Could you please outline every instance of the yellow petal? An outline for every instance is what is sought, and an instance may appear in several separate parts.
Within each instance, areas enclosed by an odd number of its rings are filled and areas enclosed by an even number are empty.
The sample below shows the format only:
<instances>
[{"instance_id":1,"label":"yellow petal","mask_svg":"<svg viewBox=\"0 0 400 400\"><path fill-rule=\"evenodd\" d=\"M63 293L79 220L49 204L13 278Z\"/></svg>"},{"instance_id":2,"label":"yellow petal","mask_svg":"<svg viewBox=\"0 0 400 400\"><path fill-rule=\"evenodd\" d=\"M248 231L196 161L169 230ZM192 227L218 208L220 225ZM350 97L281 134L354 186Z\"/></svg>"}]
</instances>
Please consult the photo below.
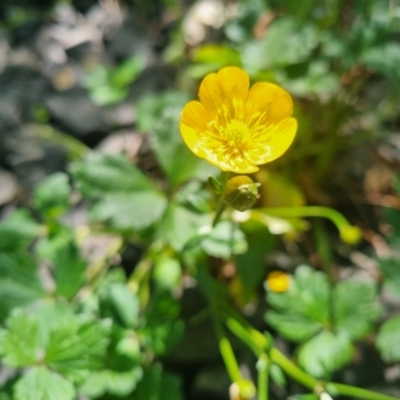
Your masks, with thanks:
<instances>
[{"instance_id":1,"label":"yellow petal","mask_svg":"<svg viewBox=\"0 0 400 400\"><path fill-rule=\"evenodd\" d=\"M265 113L259 122L266 124L275 124L283 119L291 116L293 111L293 104L291 96L284 90L278 86L271 83L261 82L253 85L250 90L246 99L246 116L249 121L254 114Z\"/></svg>"},{"instance_id":2,"label":"yellow petal","mask_svg":"<svg viewBox=\"0 0 400 400\"><path fill-rule=\"evenodd\" d=\"M246 152L245 156L249 162L258 165L264 164L272 161L278 158L285 153L293 141L297 130L297 121L293 118L286 118L266 131L264 135L264 139L254 143L254 146Z\"/></svg>"},{"instance_id":3,"label":"yellow petal","mask_svg":"<svg viewBox=\"0 0 400 400\"><path fill-rule=\"evenodd\" d=\"M207 75L202 82L199 89L199 98L204 107L214 115L223 104L229 106L232 102L233 99L245 100L248 93L249 85L249 78L247 74L239 68L235 67L227 67L220 70L218 74L214 73Z\"/></svg>"},{"instance_id":4,"label":"yellow petal","mask_svg":"<svg viewBox=\"0 0 400 400\"><path fill-rule=\"evenodd\" d=\"M221 169L223 171L228 171L233 172L239 174L246 174L255 172L259 170L257 166L250 162L246 158L240 157L224 157L220 154L214 154L208 154L205 158L207 161Z\"/></svg>"},{"instance_id":5,"label":"yellow petal","mask_svg":"<svg viewBox=\"0 0 400 400\"><path fill-rule=\"evenodd\" d=\"M190 101L184 108L181 115L180 124L180 130L184 141L189 148L193 152L200 157L204 157L204 152L201 148L199 144L201 135L205 132L207 128L207 124L210 119L209 114L201 103L197 101Z\"/></svg>"}]
</instances>

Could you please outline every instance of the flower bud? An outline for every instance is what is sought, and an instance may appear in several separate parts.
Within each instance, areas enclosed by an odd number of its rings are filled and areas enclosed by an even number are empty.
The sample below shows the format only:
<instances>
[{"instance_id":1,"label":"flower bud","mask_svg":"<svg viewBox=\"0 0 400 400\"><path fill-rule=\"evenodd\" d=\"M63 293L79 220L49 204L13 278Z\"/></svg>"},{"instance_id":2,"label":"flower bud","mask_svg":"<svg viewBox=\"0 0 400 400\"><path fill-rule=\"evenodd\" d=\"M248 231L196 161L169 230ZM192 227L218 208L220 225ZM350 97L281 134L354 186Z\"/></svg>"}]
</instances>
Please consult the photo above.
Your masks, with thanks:
<instances>
[{"instance_id":1,"label":"flower bud","mask_svg":"<svg viewBox=\"0 0 400 400\"><path fill-rule=\"evenodd\" d=\"M290 285L290 275L282 271L280 271L276 270L269 273L266 282L267 288L273 292L280 293L286 292L289 289Z\"/></svg>"},{"instance_id":2,"label":"flower bud","mask_svg":"<svg viewBox=\"0 0 400 400\"><path fill-rule=\"evenodd\" d=\"M251 208L255 203L259 196L258 193L257 185L252 179L247 176L237 176L230 179L227 183L224 193L224 199L226 203L227 203L235 209L242 212L247 210Z\"/></svg>"},{"instance_id":3,"label":"flower bud","mask_svg":"<svg viewBox=\"0 0 400 400\"><path fill-rule=\"evenodd\" d=\"M342 241L348 244L353 245L360 241L362 237L362 232L359 227L353 226L345 226L340 229L340 237Z\"/></svg>"}]
</instances>

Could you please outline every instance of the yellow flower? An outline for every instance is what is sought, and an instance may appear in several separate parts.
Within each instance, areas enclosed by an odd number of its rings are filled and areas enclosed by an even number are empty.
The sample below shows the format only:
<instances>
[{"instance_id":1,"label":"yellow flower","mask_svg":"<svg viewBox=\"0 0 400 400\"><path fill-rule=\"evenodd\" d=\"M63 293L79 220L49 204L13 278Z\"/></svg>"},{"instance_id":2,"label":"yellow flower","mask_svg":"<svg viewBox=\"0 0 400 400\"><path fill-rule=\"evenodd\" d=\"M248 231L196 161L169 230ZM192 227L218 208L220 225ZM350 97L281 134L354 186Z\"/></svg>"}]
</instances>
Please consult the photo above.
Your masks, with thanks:
<instances>
[{"instance_id":1,"label":"yellow flower","mask_svg":"<svg viewBox=\"0 0 400 400\"><path fill-rule=\"evenodd\" d=\"M280 292L285 292L289 289L290 283L290 275L282 271L273 271L268 274L267 281L267 288L272 291L275 292L282 293Z\"/></svg>"},{"instance_id":2,"label":"yellow flower","mask_svg":"<svg viewBox=\"0 0 400 400\"><path fill-rule=\"evenodd\" d=\"M265 82L256 83L249 90L249 77L244 71L236 67L226 67L215 73L207 75L202 82L199 89L199 101L190 101L183 109L180 122L180 130L185 143L193 153L223 170L238 173L250 173L260 170L257 166L274 160L282 155L291 144L295 136L297 128L297 121L291 117L293 108L291 96L277 85Z\"/></svg>"}]
</instances>

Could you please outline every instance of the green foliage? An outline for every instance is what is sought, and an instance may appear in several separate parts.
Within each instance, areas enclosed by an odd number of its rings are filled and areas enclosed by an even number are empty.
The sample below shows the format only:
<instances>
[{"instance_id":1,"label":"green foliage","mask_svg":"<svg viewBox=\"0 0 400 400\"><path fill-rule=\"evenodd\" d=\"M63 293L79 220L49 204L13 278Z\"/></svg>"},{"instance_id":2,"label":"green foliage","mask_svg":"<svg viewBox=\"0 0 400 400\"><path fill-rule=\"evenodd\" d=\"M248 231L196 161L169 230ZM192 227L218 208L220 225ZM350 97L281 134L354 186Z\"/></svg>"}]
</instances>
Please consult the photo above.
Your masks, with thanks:
<instances>
[{"instance_id":1,"label":"green foliage","mask_svg":"<svg viewBox=\"0 0 400 400\"><path fill-rule=\"evenodd\" d=\"M77 189L85 195L91 198L101 197L108 194L145 191L154 189L152 182L136 167L130 164L125 157L113 155L97 153L90 153L86 159L76 162L71 165L71 171L76 181Z\"/></svg>"},{"instance_id":2,"label":"green foliage","mask_svg":"<svg viewBox=\"0 0 400 400\"><path fill-rule=\"evenodd\" d=\"M43 228L32 219L26 210L21 209L15 211L4 220L0 225L0 251L3 252L11 251L12 252L20 248L24 248L38 236L43 233Z\"/></svg>"},{"instance_id":3,"label":"green foliage","mask_svg":"<svg viewBox=\"0 0 400 400\"><path fill-rule=\"evenodd\" d=\"M23 400L27 399L38 400L51 400L55 399L64 400L73 400L75 396L75 391L72 383L58 374L44 367L34 367L16 383L14 390L14 396L15 400Z\"/></svg>"},{"instance_id":4,"label":"green foliage","mask_svg":"<svg viewBox=\"0 0 400 400\"><path fill-rule=\"evenodd\" d=\"M167 256L161 256L156 262L154 267L153 276L155 281L161 288L165 287L166 288L173 289L179 286L181 280L182 274L182 269L181 265L177 259L171 258Z\"/></svg>"},{"instance_id":5,"label":"green foliage","mask_svg":"<svg viewBox=\"0 0 400 400\"><path fill-rule=\"evenodd\" d=\"M138 298L134 295L127 285L122 283L113 283L107 287L107 293L105 293L106 299L114 309L119 319L125 327L132 328L138 325L139 310L139 302Z\"/></svg>"},{"instance_id":6,"label":"green foliage","mask_svg":"<svg viewBox=\"0 0 400 400\"><path fill-rule=\"evenodd\" d=\"M325 275L319 272L313 271L310 267L302 266L297 268L296 273L289 291L285 293L278 293L268 292L267 299L268 303L278 311L269 311L266 316L268 322L277 329L283 336L295 341L304 341L308 339L317 332L325 327L329 327L329 284Z\"/></svg>"},{"instance_id":7,"label":"green foliage","mask_svg":"<svg viewBox=\"0 0 400 400\"><path fill-rule=\"evenodd\" d=\"M33 317L26 314L18 309L16 309L11 315L7 322L6 329L1 332L0 350L4 363L13 367L17 367L35 364L39 357L39 353L41 346L38 322Z\"/></svg>"},{"instance_id":8,"label":"green foliage","mask_svg":"<svg viewBox=\"0 0 400 400\"><path fill-rule=\"evenodd\" d=\"M196 244L204 238L204 232L208 233L211 225L211 220L210 216L193 212L178 204L170 203L164 217L161 232L166 241L177 251L182 251L187 243L196 238Z\"/></svg>"},{"instance_id":9,"label":"green foliage","mask_svg":"<svg viewBox=\"0 0 400 400\"><path fill-rule=\"evenodd\" d=\"M388 320L382 325L377 337L376 344L381 353L384 360L388 362L398 362L400 359L400 347L398 337L399 339L400 325L400 314Z\"/></svg>"},{"instance_id":10,"label":"green foliage","mask_svg":"<svg viewBox=\"0 0 400 400\"><path fill-rule=\"evenodd\" d=\"M277 19L272 23L268 33L263 39L247 43L243 53L243 58L244 66L254 71L265 68L273 68L282 67L293 64L297 64L306 60L311 54L318 44L318 31L313 24L301 24L293 18L287 17Z\"/></svg>"},{"instance_id":11,"label":"green foliage","mask_svg":"<svg viewBox=\"0 0 400 400\"><path fill-rule=\"evenodd\" d=\"M74 297L81 288L85 280L86 262L80 255L75 243L71 242L65 243L65 246L59 247L51 259L53 263L56 286L56 294L65 297L69 299Z\"/></svg>"},{"instance_id":12,"label":"green foliage","mask_svg":"<svg viewBox=\"0 0 400 400\"><path fill-rule=\"evenodd\" d=\"M201 23L206 39L194 45L186 43L188 17L195 18L198 1L187 15L181 5L170 1L150 2L139 18L151 15L151 26L143 19L144 32L172 32L174 40L164 48L168 35L148 46L147 39L139 42L150 54L146 61L136 54L119 63L112 35L106 37L104 59L112 67L98 65L88 71L75 58L71 67L83 77L82 83L96 106L114 105L128 97L134 99L135 129L144 136L144 145L136 155L137 165L124 156L90 151L77 138L81 132L58 133L50 124L63 124L44 100L39 98L30 115L44 123L37 135L65 148L76 160L63 172L57 172L25 191L25 150L21 145L21 157L8 157L13 140L0 141L3 167L12 169L22 188L11 200L0 200L0 336L1 376L0 400L74 400L81 398L108 400L183 400L182 386L195 397L203 395L201 374L215 375L206 388L214 391L208 397L226 397L228 378L234 381L231 391L247 382L241 374L246 369L260 373L256 397L266 398L267 373L274 383L269 389L273 398L312 399L344 396L384 398L356 387L324 383L346 366L350 373L336 375L351 380L354 364L374 370L360 348L375 346L386 364L400 362L399 334L400 261L395 252L400 248L400 211L385 206L395 203L400 191L397 176L399 72L400 46L396 40L400 32L400 7L392 1L359 2L299 0L241 1L239 8L222 1L224 19L212 26ZM182 108L195 96L201 77L229 65L241 66L249 73L251 82L268 81L281 85L294 96L294 114L299 126L295 143L283 158L267 165L251 177L261 183L259 198L251 211L239 214L228 206L220 215L217 210L225 187L225 175L189 151L178 130ZM7 32L1 47L9 56L1 74L8 74L14 65L13 42L23 43L28 22L38 22L43 17L6 1L0 5L1 26L19 30ZM344 243L299 213L307 203L316 203L315 211L339 206L357 226L338 226ZM371 259L370 237L376 249L388 249L375 240L374 225L389 245L391 257L377 259L380 274L367 275L351 263ZM288 271L289 289L278 294L266 282L266 303L263 298L262 283L273 269ZM115 106L103 109L107 129L121 129L127 122L118 119ZM363 182L369 211L371 201L378 211L370 218L354 196L363 194L353 182ZM162 75L148 86L143 71L155 57ZM369 161L377 158L391 176L377 176ZM161 58L150 56L154 46L175 64L164 69ZM292 395L297 389L285 375L316 393ZM170 365L185 370L184 382L165 368ZM295 352L285 357L277 348L294 349L286 340L295 342ZM356 236L365 238L354 253L349 248ZM274 335L260 331L263 314ZM255 369L245 344L262 362ZM61 26L64 11L47 19ZM355 214L345 203L345 194L358 206ZM219 376L220 364L223 360L230 374ZM92 14L79 10L79 24ZM93 143L95 131L81 140ZM347 219L332 209L339 222ZM302 266L291 270L306 261L317 267ZM3 365L14 375L2 374ZM9 105L12 110L16 103L11 95ZM231 341L231 333L244 343ZM122 30L130 34L129 22ZM307 231L313 225L314 238ZM77 210L84 218L74 218Z\"/></svg>"},{"instance_id":13,"label":"green foliage","mask_svg":"<svg viewBox=\"0 0 400 400\"><path fill-rule=\"evenodd\" d=\"M38 211L39 211L49 219L54 219L66 211L67 211L70 205L70 199L69 199L71 190L67 175L63 173L55 173L40 183L36 188L33 197L33 202Z\"/></svg>"},{"instance_id":14,"label":"green foliage","mask_svg":"<svg viewBox=\"0 0 400 400\"><path fill-rule=\"evenodd\" d=\"M78 188L84 195L98 200L89 214L94 221L107 221L114 227L124 230L141 230L148 227L161 218L167 205L167 201L164 194L158 190L148 178L137 168L129 164L125 157L102 154L93 154L85 160L72 164L72 172L76 179Z\"/></svg>"},{"instance_id":15,"label":"green foliage","mask_svg":"<svg viewBox=\"0 0 400 400\"><path fill-rule=\"evenodd\" d=\"M297 268L292 282L288 291L283 293L268 292L267 297L268 303L276 309L267 312L266 319L281 335L291 340L304 343L299 349L299 362L311 374L318 377L327 377L332 372L338 369L350 361L353 353L352 342L363 337L372 331L373 325L381 314L381 308L377 300L377 292L376 285L372 283L347 280L339 282L334 288L330 285L325 274L318 272L307 266L302 266Z\"/></svg>"},{"instance_id":16,"label":"green foliage","mask_svg":"<svg viewBox=\"0 0 400 400\"><path fill-rule=\"evenodd\" d=\"M163 290L155 294L146 311L141 332L144 342L155 354L160 355L164 354L171 350L183 334L184 326L183 321L177 318L179 314L180 308L169 292Z\"/></svg>"},{"instance_id":17,"label":"green foliage","mask_svg":"<svg viewBox=\"0 0 400 400\"><path fill-rule=\"evenodd\" d=\"M389 258L384 258L379 260L379 267L383 275L383 283L385 287L389 290L391 294L398 297L400 292L400 260L394 256Z\"/></svg>"},{"instance_id":18,"label":"green foliage","mask_svg":"<svg viewBox=\"0 0 400 400\"><path fill-rule=\"evenodd\" d=\"M78 382L85 378L91 370L96 370L101 365L107 347L110 325L110 321L104 321L97 323L81 320L77 317L73 317L61 322L60 324L50 331L45 356L45 362L54 369L71 379Z\"/></svg>"},{"instance_id":19,"label":"green foliage","mask_svg":"<svg viewBox=\"0 0 400 400\"><path fill-rule=\"evenodd\" d=\"M159 400L179 400L183 399L180 389L180 380L175 376L170 373L164 371L162 365L159 363L155 363L151 368L145 370L143 378L133 395L132 400L150 399Z\"/></svg>"},{"instance_id":20,"label":"green foliage","mask_svg":"<svg viewBox=\"0 0 400 400\"><path fill-rule=\"evenodd\" d=\"M298 356L299 364L307 371L314 376L322 378L329 376L331 372L336 370L347 364L352 358L354 351L350 338L347 335L339 333L334 333L327 331L322 331L315 336L300 348Z\"/></svg>"},{"instance_id":21,"label":"green foliage","mask_svg":"<svg viewBox=\"0 0 400 400\"><path fill-rule=\"evenodd\" d=\"M120 397L126 396L136 388L138 381L139 383L143 376L142 367L135 367L134 369L124 372L119 372L111 370L104 370L97 372L93 372L81 387L80 392L92 398L99 398L107 393Z\"/></svg>"},{"instance_id":22,"label":"green foliage","mask_svg":"<svg viewBox=\"0 0 400 400\"><path fill-rule=\"evenodd\" d=\"M150 131L153 149L160 165L167 177L172 187L178 186L191 178L206 180L210 174L216 174L216 168L200 159L190 152L184 143L179 133L179 119L182 108L188 102L188 96L178 92L167 92L160 95L150 95L143 98L138 106L138 121L140 129L144 131Z\"/></svg>"},{"instance_id":23,"label":"green foliage","mask_svg":"<svg viewBox=\"0 0 400 400\"><path fill-rule=\"evenodd\" d=\"M236 224L226 221L224 221L219 223L205 239L201 242L201 246L207 254L216 257L224 258L226 259L230 257L234 254L238 254L246 252L247 248L247 244L243 233Z\"/></svg>"},{"instance_id":24,"label":"green foliage","mask_svg":"<svg viewBox=\"0 0 400 400\"><path fill-rule=\"evenodd\" d=\"M146 63L143 57L133 56L126 60L120 65L113 69L110 69L102 65L99 65L87 73L84 80L84 85L89 91L89 93L94 103L100 106L104 106L116 103L122 100L128 95L129 91L128 85L135 81L144 69Z\"/></svg>"}]
</instances>

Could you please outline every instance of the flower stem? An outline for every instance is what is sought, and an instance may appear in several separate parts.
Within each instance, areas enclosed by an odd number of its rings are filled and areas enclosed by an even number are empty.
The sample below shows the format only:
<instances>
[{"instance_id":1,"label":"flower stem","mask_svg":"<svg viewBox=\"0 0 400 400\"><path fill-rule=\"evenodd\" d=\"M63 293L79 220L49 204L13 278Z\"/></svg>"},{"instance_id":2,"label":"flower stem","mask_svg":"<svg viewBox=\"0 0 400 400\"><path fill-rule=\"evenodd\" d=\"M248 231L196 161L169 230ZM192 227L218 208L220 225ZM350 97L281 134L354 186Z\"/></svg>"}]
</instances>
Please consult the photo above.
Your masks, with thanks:
<instances>
[{"instance_id":1,"label":"flower stem","mask_svg":"<svg viewBox=\"0 0 400 400\"><path fill-rule=\"evenodd\" d=\"M395 397L344 384L332 383L324 383L319 381L315 378L308 374L287 358L284 354L274 347L268 337L253 328L240 316L232 309L225 307L224 309L226 326L241 340L248 345L255 355L259 357L266 353L269 355L269 360L277 365L288 375L304 386L313 390L321 390L321 385L325 387L326 391L333 395L344 395L366 400L396 400ZM259 400L263 400L261 397Z\"/></svg>"},{"instance_id":2,"label":"flower stem","mask_svg":"<svg viewBox=\"0 0 400 400\"><path fill-rule=\"evenodd\" d=\"M266 215L284 218L320 217L330 219L335 225L339 231L342 240L350 244L356 243L361 237L361 232L358 227L352 226L346 218L339 212L329 207L317 206L305 206L301 207L279 207L256 209L251 212L256 216L259 215L262 220L262 215Z\"/></svg>"},{"instance_id":3,"label":"flower stem","mask_svg":"<svg viewBox=\"0 0 400 400\"><path fill-rule=\"evenodd\" d=\"M338 394L365 400L394 400L399 399L392 396L374 392L365 389L343 384L333 383L329 383L325 386L327 391L334 395Z\"/></svg>"},{"instance_id":4,"label":"flower stem","mask_svg":"<svg viewBox=\"0 0 400 400\"><path fill-rule=\"evenodd\" d=\"M260 357L257 363L258 375L257 385L258 393L258 400L268 400L269 380L269 364L270 362L268 357L264 352Z\"/></svg>"},{"instance_id":5,"label":"flower stem","mask_svg":"<svg viewBox=\"0 0 400 400\"><path fill-rule=\"evenodd\" d=\"M224 200L224 194L225 188L230 176L230 172L226 172L222 171L221 174L220 182L221 186L221 190L219 202L217 210L213 220L212 227L214 228L218 223L223 213L227 206L227 204Z\"/></svg>"},{"instance_id":6,"label":"flower stem","mask_svg":"<svg viewBox=\"0 0 400 400\"><path fill-rule=\"evenodd\" d=\"M217 209L216 214L214 217L212 225L213 228L217 225L223 213L227 206L227 205L222 198L220 201Z\"/></svg>"},{"instance_id":7,"label":"flower stem","mask_svg":"<svg viewBox=\"0 0 400 400\"><path fill-rule=\"evenodd\" d=\"M350 224L346 218L339 212L333 209L328 207L318 206L305 206L301 207L275 207L256 210L268 215L285 218L313 217L323 217L331 220L337 227L339 229L344 226L349 226Z\"/></svg>"},{"instance_id":8,"label":"flower stem","mask_svg":"<svg viewBox=\"0 0 400 400\"><path fill-rule=\"evenodd\" d=\"M230 378L232 382L239 382L242 380L241 373L229 340L224 333L223 328L217 316L213 314L213 318L212 318L219 345L219 349L228 373Z\"/></svg>"}]
</instances>

